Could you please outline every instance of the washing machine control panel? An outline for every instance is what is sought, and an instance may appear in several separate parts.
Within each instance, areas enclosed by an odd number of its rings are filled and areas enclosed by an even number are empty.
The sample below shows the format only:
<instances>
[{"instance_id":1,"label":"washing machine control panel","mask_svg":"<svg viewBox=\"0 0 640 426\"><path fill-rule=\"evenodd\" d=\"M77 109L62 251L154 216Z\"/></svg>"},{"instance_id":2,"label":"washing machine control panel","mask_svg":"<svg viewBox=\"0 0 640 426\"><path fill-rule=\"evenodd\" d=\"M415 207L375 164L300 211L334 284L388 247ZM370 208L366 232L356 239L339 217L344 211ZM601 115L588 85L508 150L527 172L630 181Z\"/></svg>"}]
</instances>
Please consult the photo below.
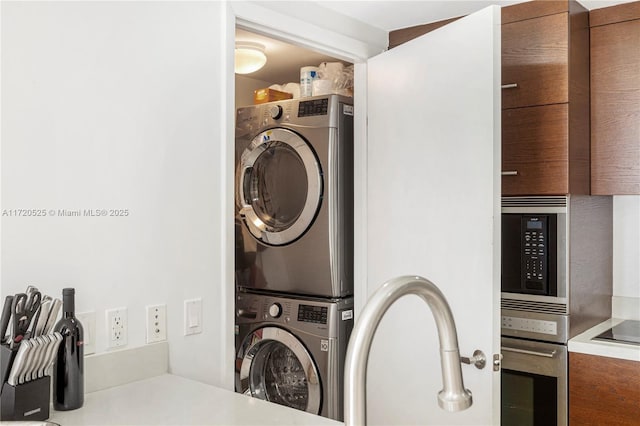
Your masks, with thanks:
<instances>
[{"instance_id":1,"label":"washing machine control panel","mask_svg":"<svg viewBox=\"0 0 640 426\"><path fill-rule=\"evenodd\" d=\"M329 106L329 98L323 98L321 99L317 99L306 101L300 101L298 105L298 117L302 117L322 115L327 115Z\"/></svg>"},{"instance_id":2,"label":"washing machine control panel","mask_svg":"<svg viewBox=\"0 0 640 426\"><path fill-rule=\"evenodd\" d=\"M300 304L298 308L298 313L297 320L300 322L305 322L323 324L327 324L328 310L327 306L316 306Z\"/></svg>"}]
</instances>

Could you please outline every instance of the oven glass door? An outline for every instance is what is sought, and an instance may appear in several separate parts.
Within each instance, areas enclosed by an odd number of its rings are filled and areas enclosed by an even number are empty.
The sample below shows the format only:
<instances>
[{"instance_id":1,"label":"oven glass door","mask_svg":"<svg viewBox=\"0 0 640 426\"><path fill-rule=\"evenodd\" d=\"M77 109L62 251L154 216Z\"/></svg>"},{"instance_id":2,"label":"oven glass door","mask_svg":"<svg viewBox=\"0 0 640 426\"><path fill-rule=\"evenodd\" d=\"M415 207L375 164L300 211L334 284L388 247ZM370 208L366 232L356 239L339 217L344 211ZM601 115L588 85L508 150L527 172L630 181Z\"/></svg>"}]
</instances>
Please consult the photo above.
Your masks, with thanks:
<instances>
[{"instance_id":1,"label":"oven glass door","mask_svg":"<svg viewBox=\"0 0 640 426\"><path fill-rule=\"evenodd\" d=\"M563 345L502 337L502 352L503 356L501 378L501 426L566 426L568 397L567 392L567 348Z\"/></svg>"},{"instance_id":2,"label":"oven glass door","mask_svg":"<svg viewBox=\"0 0 640 426\"><path fill-rule=\"evenodd\" d=\"M548 426L557 424L557 378L503 369L501 376L501 387L502 391L501 404L501 424L505 426Z\"/></svg>"}]
</instances>

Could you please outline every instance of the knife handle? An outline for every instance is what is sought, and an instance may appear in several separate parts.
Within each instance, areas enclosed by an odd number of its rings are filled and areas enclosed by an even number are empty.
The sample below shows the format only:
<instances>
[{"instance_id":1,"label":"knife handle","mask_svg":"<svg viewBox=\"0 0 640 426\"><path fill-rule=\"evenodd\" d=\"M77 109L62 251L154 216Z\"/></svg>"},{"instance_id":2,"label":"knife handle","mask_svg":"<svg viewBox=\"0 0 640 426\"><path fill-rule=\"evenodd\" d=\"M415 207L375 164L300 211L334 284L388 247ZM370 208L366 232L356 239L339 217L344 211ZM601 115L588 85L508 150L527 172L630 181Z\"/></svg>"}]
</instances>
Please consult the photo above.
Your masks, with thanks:
<instances>
[{"instance_id":1,"label":"knife handle","mask_svg":"<svg viewBox=\"0 0 640 426\"><path fill-rule=\"evenodd\" d=\"M55 339L53 334L40 336L43 341L42 348L40 354L38 358L38 362L33 372L33 380L43 377L46 366L47 366L51 348L54 347Z\"/></svg>"},{"instance_id":2,"label":"knife handle","mask_svg":"<svg viewBox=\"0 0 640 426\"><path fill-rule=\"evenodd\" d=\"M22 347L27 341L30 346L30 349L24 359L23 365L21 371L18 375L17 380L18 384L23 384L31 380L31 370L35 362L35 358L37 354L38 344L37 340L31 339L25 339L21 344Z\"/></svg>"},{"instance_id":3,"label":"knife handle","mask_svg":"<svg viewBox=\"0 0 640 426\"><path fill-rule=\"evenodd\" d=\"M2 312L0 319L0 339L4 342L9 323L11 317L12 309L13 296L9 295L10 296L6 296L3 307Z\"/></svg>"},{"instance_id":4,"label":"knife handle","mask_svg":"<svg viewBox=\"0 0 640 426\"><path fill-rule=\"evenodd\" d=\"M26 361L26 356L29 351L31 347L30 343L28 341L24 341L19 347L18 349L10 370L7 381L10 385L15 386L17 385L22 374L23 368Z\"/></svg>"},{"instance_id":5,"label":"knife handle","mask_svg":"<svg viewBox=\"0 0 640 426\"><path fill-rule=\"evenodd\" d=\"M49 334L53 329L57 321L58 314L62 306L62 301L57 298L53 298L48 318L43 330L43 334Z\"/></svg>"},{"instance_id":6,"label":"knife handle","mask_svg":"<svg viewBox=\"0 0 640 426\"><path fill-rule=\"evenodd\" d=\"M58 350L63 338L60 332L55 332L50 335L52 337L53 343L50 349L47 354L47 360L43 371L43 375L49 375L53 374L49 371L51 369L57 358Z\"/></svg>"},{"instance_id":7,"label":"knife handle","mask_svg":"<svg viewBox=\"0 0 640 426\"><path fill-rule=\"evenodd\" d=\"M34 337L45 335L45 328L49 315L52 303L51 300L46 300L42 302L39 308L39 316L35 322L34 333Z\"/></svg>"},{"instance_id":8,"label":"knife handle","mask_svg":"<svg viewBox=\"0 0 640 426\"><path fill-rule=\"evenodd\" d=\"M42 337L45 341L38 364L34 372L34 379L43 377L44 373L47 363L49 355L50 349L52 348L55 341L53 335L43 335Z\"/></svg>"},{"instance_id":9,"label":"knife handle","mask_svg":"<svg viewBox=\"0 0 640 426\"><path fill-rule=\"evenodd\" d=\"M46 343L44 336L40 336L33 339L32 340L35 346L31 356L32 360L30 366L25 375L25 381L35 380L38 376L37 373L41 360Z\"/></svg>"}]
</instances>

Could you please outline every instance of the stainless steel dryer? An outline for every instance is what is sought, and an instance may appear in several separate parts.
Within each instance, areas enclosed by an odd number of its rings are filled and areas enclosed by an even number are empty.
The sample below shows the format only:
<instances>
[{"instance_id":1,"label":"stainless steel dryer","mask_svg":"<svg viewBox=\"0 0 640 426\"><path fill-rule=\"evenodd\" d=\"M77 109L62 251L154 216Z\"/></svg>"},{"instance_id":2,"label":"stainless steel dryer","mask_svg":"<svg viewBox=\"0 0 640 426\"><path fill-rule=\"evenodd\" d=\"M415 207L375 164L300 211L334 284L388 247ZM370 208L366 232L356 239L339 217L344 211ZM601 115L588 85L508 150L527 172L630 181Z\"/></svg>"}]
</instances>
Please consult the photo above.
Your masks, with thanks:
<instances>
[{"instance_id":1,"label":"stainless steel dryer","mask_svg":"<svg viewBox=\"0 0 640 426\"><path fill-rule=\"evenodd\" d=\"M329 297L341 297L353 294L353 110L351 99L331 95L267 103L238 109L236 119L236 284L238 288L256 289L296 294Z\"/></svg>"},{"instance_id":2,"label":"stainless steel dryer","mask_svg":"<svg viewBox=\"0 0 640 426\"><path fill-rule=\"evenodd\" d=\"M263 294L238 292L236 299L236 358L235 367L236 391L247 395L338 420L343 420L343 386L344 364L349 336L353 327L353 298L330 300L318 298L299 299Z\"/></svg>"}]
</instances>

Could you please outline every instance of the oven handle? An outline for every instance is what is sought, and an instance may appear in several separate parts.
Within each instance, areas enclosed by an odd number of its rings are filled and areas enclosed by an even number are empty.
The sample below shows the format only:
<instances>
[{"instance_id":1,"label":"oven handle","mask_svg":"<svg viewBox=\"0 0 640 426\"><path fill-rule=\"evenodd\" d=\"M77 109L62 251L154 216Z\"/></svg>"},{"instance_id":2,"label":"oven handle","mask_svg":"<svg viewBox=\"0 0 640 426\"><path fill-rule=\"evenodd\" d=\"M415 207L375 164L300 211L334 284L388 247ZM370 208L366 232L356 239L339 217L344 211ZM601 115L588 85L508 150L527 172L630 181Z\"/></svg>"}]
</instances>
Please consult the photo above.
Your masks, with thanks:
<instances>
[{"instance_id":1,"label":"oven handle","mask_svg":"<svg viewBox=\"0 0 640 426\"><path fill-rule=\"evenodd\" d=\"M557 351L553 350L548 352L534 351L523 349L507 347L503 346L501 349L505 351L524 354L545 357L550 358L554 357Z\"/></svg>"}]
</instances>

